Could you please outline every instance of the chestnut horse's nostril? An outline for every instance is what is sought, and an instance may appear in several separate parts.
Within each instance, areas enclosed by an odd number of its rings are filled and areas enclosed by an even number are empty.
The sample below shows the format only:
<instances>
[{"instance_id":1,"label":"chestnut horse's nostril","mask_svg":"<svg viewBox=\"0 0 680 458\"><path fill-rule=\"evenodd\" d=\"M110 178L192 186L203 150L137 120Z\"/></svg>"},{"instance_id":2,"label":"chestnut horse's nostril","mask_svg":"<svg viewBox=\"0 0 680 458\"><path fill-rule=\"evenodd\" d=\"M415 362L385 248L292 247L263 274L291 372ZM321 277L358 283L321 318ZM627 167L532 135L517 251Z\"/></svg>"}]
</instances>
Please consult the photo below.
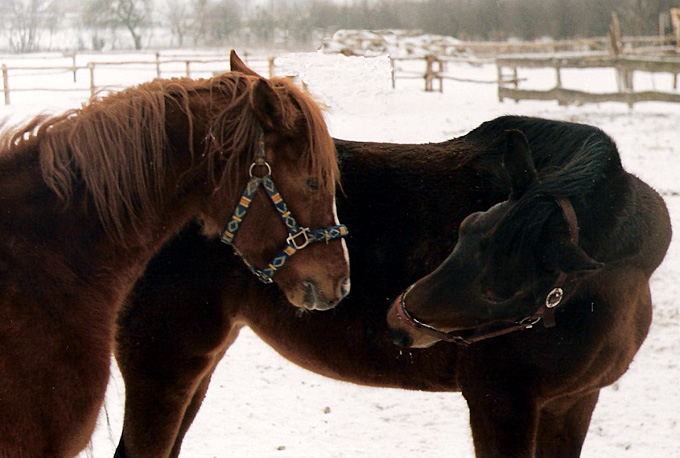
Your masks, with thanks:
<instances>
[{"instance_id":1,"label":"chestnut horse's nostril","mask_svg":"<svg viewBox=\"0 0 680 458\"><path fill-rule=\"evenodd\" d=\"M304 300L305 308L312 310L316 308L319 301L318 294L317 286L315 282L310 280L304 280L302 284L304 291Z\"/></svg>"},{"instance_id":2,"label":"chestnut horse's nostril","mask_svg":"<svg viewBox=\"0 0 680 458\"><path fill-rule=\"evenodd\" d=\"M390 337L395 344L399 346L408 348L412 346L413 342L412 338L404 331L398 329L394 329L390 328L389 333Z\"/></svg>"},{"instance_id":3,"label":"chestnut horse's nostril","mask_svg":"<svg viewBox=\"0 0 680 458\"><path fill-rule=\"evenodd\" d=\"M322 292L320 292L318 284L314 281L309 279L302 282L302 286L304 293L304 307L309 310L327 310L334 307L348 295L350 288L349 278L345 278L336 289L333 297L329 297Z\"/></svg>"},{"instance_id":4,"label":"chestnut horse's nostril","mask_svg":"<svg viewBox=\"0 0 680 458\"><path fill-rule=\"evenodd\" d=\"M340 288L340 292L338 302L346 297L349 293L351 288L351 284L349 276L341 282Z\"/></svg>"}]
</instances>

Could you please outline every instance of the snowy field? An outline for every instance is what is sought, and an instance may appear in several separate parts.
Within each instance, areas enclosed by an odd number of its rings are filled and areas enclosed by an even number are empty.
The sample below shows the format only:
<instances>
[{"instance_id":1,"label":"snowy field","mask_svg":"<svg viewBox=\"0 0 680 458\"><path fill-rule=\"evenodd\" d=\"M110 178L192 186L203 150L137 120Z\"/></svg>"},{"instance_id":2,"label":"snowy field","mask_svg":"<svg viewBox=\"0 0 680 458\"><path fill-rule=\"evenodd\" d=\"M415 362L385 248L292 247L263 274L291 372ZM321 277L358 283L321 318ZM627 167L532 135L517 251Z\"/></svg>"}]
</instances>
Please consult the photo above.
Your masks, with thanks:
<instances>
[{"instance_id":1,"label":"snowy field","mask_svg":"<svg viewBox=\"0 0 680 458\"><path fill-rule=\"evenodd\" d=\"M462 397L455 393L426 393L362 387L327 379L294 366L273 351L246 329L216 370L206 401L184 443L182 456L190 458L254 457L259 458L339 458L343 457L406 458L426 456L470 458L474 456L468 423L468 410ZM352 140L403 142L437 142L464 134L486 120L505 114L530 115L592 124L601 128L617 141L625 166L662 193L670 210L674 228L680 227L680 104L642 103L631 109L622 104L561 107L554 102L498 102L495 85L445 81L444 93L424 93L422 80L398 80L396 91L389 87L389 68L386 58L367 59L316 55L292 55L278 61L283 73L297 73L328 107L327 117L333 136ZM603 390L583 449L583 458L641 458L680 457L680 310L676 296L680 291L680 243L675 236L665 261L651 280L656 312L650 334L627 374L614 385ZM114 368L105 408L91 446L81 457L111 457L121 431L124 385ZM22 93L12 96L13 105L0 107L0 116L14 120L44 110L52 111L77 106L85 100L87 93ZM565 87L613 91L616 86L613 70L563 72ZM450 73L459 77L495 81L496 67L491 65L475 67L463 64L449 64ZM669 81L658 75L638 74L635 81L636 89L670 90ZM519 75L530 78L525 87L540 88L553 86L554 72L528 71ZM130 70L123 75L129 85L148 77Z\"/></svg>"}]
</instances>

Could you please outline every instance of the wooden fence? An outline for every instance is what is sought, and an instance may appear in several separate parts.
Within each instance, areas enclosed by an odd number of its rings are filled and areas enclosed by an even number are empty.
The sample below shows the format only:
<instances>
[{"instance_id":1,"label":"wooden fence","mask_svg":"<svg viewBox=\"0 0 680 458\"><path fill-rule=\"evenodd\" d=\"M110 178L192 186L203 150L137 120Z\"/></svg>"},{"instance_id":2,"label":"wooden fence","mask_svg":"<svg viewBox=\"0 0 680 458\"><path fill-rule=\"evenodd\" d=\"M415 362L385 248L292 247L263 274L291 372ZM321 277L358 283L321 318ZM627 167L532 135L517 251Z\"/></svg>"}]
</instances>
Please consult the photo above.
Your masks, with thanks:
<instances>
[{"instance_id":1,"label":"wooden fence","mask_svg":"<svg viewBox=\"0 0 680 458\"><path fill-rule=\"evenodd\" d=\"M460 53L468 53L480 57L493 58L504 55L513 54L549 54L569 52L591 52L608 50L610 46L610 36L567 40L547 41L487 42L464 42L448 47L453 47ZM673 35L660 36L625 37L621 39L623 47L630 53L644 52L649 48L672 47L675 40Z\"/></svg>"},{"instance_id":2,"label":"wooden fence","mask_svg":"<svg viewBox=\"0 0 680 458\"><path fill-rule=\"evenodd\" d=\"M676 91L678 87L677 79L680 72L680 58L625 56L614 56L599 54L581 55L500 57L496 60L498 79L498 100L511 99L516 101L529 99L536 100L557 100L561 105L609 102L623 102L631 106L635 103L647 101L655 101L680 103L680 92L666 92L654 90L635 92L633 85L633 72L640 71L654 73L668 73L672 75L672 90ZM587 69L590 68L613 68L617 72L617 92L598 93L564 88L562 84L562 69ZM519 89L518 68L542 69L551 68L555 72L556 84L554 88L546 90ZM509 69L511 73L507 73L504 69Z\"/></svg>"},{"instance_id":3,"label":"wooden fence","mask_svg":"<svg viewBox=\"0 0 680 458\"><path fill-rule=\"evenodd\" d=\"M452 75L447 72L447 63L462 63L474 65L480 65L483 63L493 63L492 59L481 59L474 57L454 57L446 56L428 55L424 57L390 58L391 70L391 84L393 89L396 88L396 81L399 79L422 79L424 82L424 90L428 92L433 91L443 92L445 80L483 84L496 84L496 80L485 80L469 78L462 78ZM413 70L403 70L398 67L398 62L415 62L418 61L423 61L423 71Z\"/></svg>"},{"instance_id":4,"label":"wooden fence","mask_svg":"<svg viewBox=\"0 0 680 458\"><path fill-rule=\"evenodd\" d=\"M486 84L498 84L500 101L506 98L517 100L531 98L539 100L557 100L561 103L584 103L606 101L621 101L631 104L642 101L652 100L677 102L677 94L670 92L647 91L635 92L633 88L633 72L638 71L671 73L674 79L673 90L677 89L677 75L680 64L680 53L672 35L653 37L617 37L620 54L612 57L612 37L607 37L549 42L523 42L511 43L489 42L463 42L453 45L460 54L456 56L430 54L423 57L392 58L392 88L396 87L397 79L423 79L425 91L443 91L445 80ZM574 91L562 88L561 69L572 68L593 68L612 67L617 71L618 91L606 94L594 94L582 91ZM554 68L557 81L556 87L548 91L519 90L519 83L527 79L518 77L518 68L547 68ZM495 62L498 69L497 81L459 78L445 71L449 62L465 63L475 65ZM406 61L423 61L423 71L406 71L399 68L399 63Z\"/></svg>"},{"instance_id":5,"label":"wooden fence","mask_svg":"<svg viewBox=\"0 0 680 458\"><path fill-rule=\"evenodd\" d=\"M162 58L158 52L153 60L124 61L95 61L82 65L77 65L75 54L73 54L72 65L64 66L10 66L5 64L1 64L4 101L5 105L10 105L12 92L40 91L69 92L80 92L89 91L90 97L94 97L99 91L119 89L129 86L124 84L110 84L102 85L96 83L96 69L104 67L120 67L141 66L151 69L156 78L161 78L165 72L163 67L183 65L183 76L191 77L193 65L219 64L220 70L227 71L229 67L229 56L206 58ZM47 87L11 87L10 82L10 74L18 72L17 78L25 77L25 72L53 72L60 73L67 72L73 74L73 82L77 83L79 73L87 72L89 83L87 87L79 87L75 86L63 88ZM274 76L274 57L269 57L265 59L248 59L249 65L256 62L263 66L266 61L269 77ZM174 71L172 75L178 75Z\"/></svg>"}]
</instances>

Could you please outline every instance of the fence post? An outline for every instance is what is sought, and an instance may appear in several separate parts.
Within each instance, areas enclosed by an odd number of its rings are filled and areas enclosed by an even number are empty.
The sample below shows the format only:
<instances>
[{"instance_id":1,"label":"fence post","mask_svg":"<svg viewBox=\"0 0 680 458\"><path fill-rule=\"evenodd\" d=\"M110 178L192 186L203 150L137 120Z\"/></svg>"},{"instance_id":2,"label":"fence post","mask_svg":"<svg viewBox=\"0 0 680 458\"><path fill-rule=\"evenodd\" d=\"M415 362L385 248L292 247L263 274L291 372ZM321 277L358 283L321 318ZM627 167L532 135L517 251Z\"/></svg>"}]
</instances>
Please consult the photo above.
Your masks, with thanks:
<instances>
[{"instance_id":1,"label":"fence post","mask_svg":"<svg viewBox=\"0 0 680 458\"><path fill-rule=\"evenodd\" d=\"M503 67L502 66L498 60L496 60L497 70L497 76L498 96L499 102L503 102L502 90L503 84L503 70L502 72Z\"/></svg>"},{"instance_id":2,"label":"fence post","mask_svg":"<svg viewBox=\"0 0 680 458\"><path fill-rule=\"evenodd\" d=\"M156 73L157 78L159 78L161 77L160 58L160 52L156 51L155 53L155 57Z\"/></svg>"},{"instance_id":3,"label":"fence post","mask_svg":"<svg viewBox=\"0 0 680 458\"><path fill-rule=\"evenodd\" d=\"M437 57L435 57L435 61L433 63L433 67L434 69L434 64L437 64L437 71L435 75L438 78L439 82L439 92L443 93L443 78L442 74L444 71L443 61L441 60Z\"/></svg>"},{"instance_id":4,"label":"fence post","mask_svg":"<svg viewBox=\"0 0 680 458\"><path fill-rule=\"evenodd\" d=\"M95 66L94 62L89 62L87 66L88 66L90 78L90 98L93 99L95 95L95 89L94 72Z\"/></svg>"},{"instance_id":5,"label":"fence post","mask_svg":"<svg viewBox=\"0 0 680 458\"><path fill-rule=\"evenodd\" d=\"M74 83L77 82L77 74L76 57L77 53L75 50L71 52L72 61L73 71L73 81Z\"/></svg>"},{"instance_id":6,"label":"fence post","mask_svg":"<svg viewBox=\"0 0 680 458\"><path fill-rule=\"evenodd\" d=\"M273 78L275 75L275 69L274 65L275 57L271 56L269 56L268 59L268 64L269 78Z\"/></svg>"},{"instance_id":7,"label":"fence post","mask_svg":"<svg viewBox=\"0 0 680 458\"><path fill-rule=\"evenodd\" d=\"M389 57L390 62L390 66L391 78L392 89L396 89L396 81L395 68L395 64L394 60L392 56Z\"/></svg>"},{"instance_id":8,"label":"fence post","mask_svg":"<svg viewBox=\"0 0 680 458\"><path fill-rule=\"evenodd\" d=\"M4 99L5 105L9 105L10 103L10 96L8 78L8 69L6 65L7 64L2 64L2 73L3 85Z\"/></svg>"},{"instance_id":9,"label":"fence post","mask_svg":"<svg viewBox=\"0 0 680 458\"><path fill-rule=\"evenodd\" d=\"M190 76L190 61L188 60L186 61L185 62L185 75L188 79Z\"/></svg>"},{"instance_id":10,"label":"fence post","mask_svg":"<svg viewBox=\"0 0 680 458\"><path fill-rule=\"evenodd\" d=\"M434 77L433 74L433 64L434 56L430 55L426 55L425 60L426 66L424 78L425 78L425 91L429 92L433 91L433 84L432 82Z\"/></svg>"}]
</instances>

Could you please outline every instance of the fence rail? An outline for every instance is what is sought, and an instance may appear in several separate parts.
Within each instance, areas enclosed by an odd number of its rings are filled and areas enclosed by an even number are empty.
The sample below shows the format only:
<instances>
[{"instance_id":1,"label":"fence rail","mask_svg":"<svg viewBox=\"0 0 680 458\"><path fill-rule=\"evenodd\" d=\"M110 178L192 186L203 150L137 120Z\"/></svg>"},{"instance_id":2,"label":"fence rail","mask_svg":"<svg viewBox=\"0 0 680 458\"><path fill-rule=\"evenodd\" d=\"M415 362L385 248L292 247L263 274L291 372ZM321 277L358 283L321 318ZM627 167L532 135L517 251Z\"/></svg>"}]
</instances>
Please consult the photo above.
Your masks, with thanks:
<instances>
[{"instance_id":1,"label":"fence rail","mask_svg":"<svg viewBox=\"0 0 680 458\"><path fill-rule=\"evenodd\" d=\"M161 58L157 52L154 60L99 61L91 61L84 65L76 65L74 56L72 65L58 66L34 66L20 65L12 66L5 64L1 64L4 102L8 106L11 102L11 92L45 91L52 92L82 92L89 91L90 97L94 97L99 91L124 88L128 85L114 84L96 84L96 67L121 67L129 70L131 66L137 66L141 69L148 70L158 78L169 73L176 75L180 73L187 77L192 76L192 65L224 64L223 71L229 68L229 56L210 58ZM77 83L78 73L86 70L89 78L87 87L81 86L61 87L10 87L10 73L21 72L17 77L23 77L49 74L49 72L58 73L73 73L73 83ZM266 64L270 78L274 74L274 57L249 59L248 63ZM167 70L168 65L183 64L183 70ZM34 72L28 74L24 72Z\"/></svg>"},{"instance_id":2,"label":"fence rail","mask_svg":"<svg viewBox=\"0 0 680 458\"><path fill-rule=\"evenodd\" d=\"M473 65L480 65L484 63L490 63L494 60L488 59L445 56L428 55L423 57L390 58L391 70L391 84L393 89L396 88L396 83L397 79L423 79L425 92L435 91L435 82L438 82L437 92L443 92L444 84L444 80L482 84L496 84L496 80L485 80L473 78L462 78L447 73L447 63L463 63ZM424 71L410 71L398 69L397 62L407 62L409 61L423 61L424 65Z\"/></svg>"},{"instance_id":3,"label":"fence rail","mask_svg":"<svg viewBox=\"0 0 680 458\"><path fill-rule=\"evenodd\" d=\"M670 73L673 77L672 87L674 91L678 89L678 73L680 73L680 58L624 56L612 56L600 54L583 55L501 57L496 60L498 79L498 95L500 102L506 98L516 100L556 100L563 105L575 103L580 104L610 102L623 102L632 107L634 103L652 101L680 103L680 93L656 91L635 91L633 85L633 72L640 71L654 73ZM562 88L562 70L570 68L580 69L595 68L613 68L617 72L617 92L601 93L589 92ZM556 76L556 86L548 90L519 89L518 68L538 69L543 68L552 68ZM504 71L505 67L511 69L513 75L511 79Z\"/></svg>"}]
</instances>

